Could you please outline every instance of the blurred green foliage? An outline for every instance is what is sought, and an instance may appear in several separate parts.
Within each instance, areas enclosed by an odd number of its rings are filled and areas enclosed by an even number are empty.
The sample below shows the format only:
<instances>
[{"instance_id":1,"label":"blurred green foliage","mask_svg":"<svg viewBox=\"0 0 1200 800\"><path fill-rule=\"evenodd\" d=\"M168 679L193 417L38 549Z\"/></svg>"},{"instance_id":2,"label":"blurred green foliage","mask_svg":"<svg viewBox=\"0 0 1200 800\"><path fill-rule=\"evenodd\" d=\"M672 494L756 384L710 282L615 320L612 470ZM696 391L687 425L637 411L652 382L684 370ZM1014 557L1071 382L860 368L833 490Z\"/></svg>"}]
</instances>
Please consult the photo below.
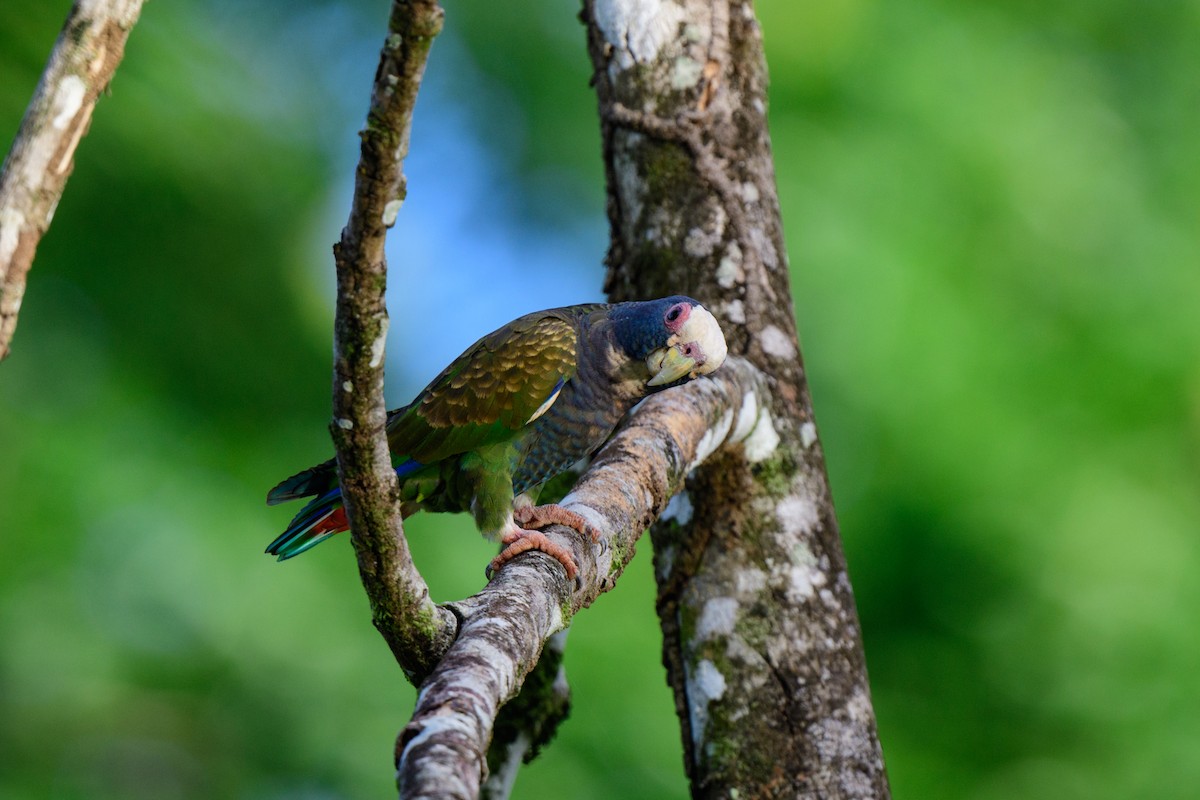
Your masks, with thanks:
<instances>
[{"instance_id":1,"label":"blurred green foliage","mask_svg":"<svg viewBox=\"0 0 1200 800\"><path fill-rule=\"evenodd\" d=\"M771 117L799 323L863 625L881 733L896 798L1191 798L1200 782L1200 628L1200 324L1200 5L1126 2L991 3L762 0L758 5L772 72ZM6 798L363 797L389 793L391 745L414 700L370 621L345 540L280 566L260 554L289 514L261 503L275 479L327 455L331 245L340 226L386 2L150 2L109 95L101 103L31 277L13 354L0 369L0 794ZM429 67L436 99L419 104L412 156L437 148L452 123L476 141L504 178L484 199L536 238L580 224L602 233L602 173L583 37L570 2L448 3L448 26ZM576 704L556 743L518 779L516 797L685 797L678 736L659 658L647 553L642 553L617 590L578 618L567 655ZM70 2L22 0L0 6L0 129L11 138ZM477 590L490 549L462 518L416 517L408 532L438 600ZM450 356L490 327L449 308L389 345L396 402L427 378L417 353L440 348ZM442 247L399 244L404 280L483 286L490 263L439 263ZM498 315L548 304L552 286L517 280ZM408 206L453 204L458 184L413 184ZM599 290L601 249L561 257L588 266L582 279Z\"/></svg>"}]
</instances>

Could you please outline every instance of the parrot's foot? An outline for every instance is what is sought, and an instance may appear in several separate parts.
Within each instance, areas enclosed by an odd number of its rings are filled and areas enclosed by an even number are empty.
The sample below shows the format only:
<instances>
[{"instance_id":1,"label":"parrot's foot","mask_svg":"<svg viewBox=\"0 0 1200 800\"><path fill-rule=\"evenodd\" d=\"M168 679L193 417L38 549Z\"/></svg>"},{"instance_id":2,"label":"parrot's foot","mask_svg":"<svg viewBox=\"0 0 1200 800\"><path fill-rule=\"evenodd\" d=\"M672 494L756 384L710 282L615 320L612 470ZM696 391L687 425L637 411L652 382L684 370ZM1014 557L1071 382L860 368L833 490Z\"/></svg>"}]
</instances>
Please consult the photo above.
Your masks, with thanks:
<instances>
[{"instance_id":1,"label":"parrot's foot","mask_svg":"<svg viewBox=\"0 0 1200 800\"><path fill-rule=\"evenodd\" d=\"M590 537L594 543L601 540L600 532L592 526L579 514L564 508L556 504L547 504L539 506L522 506L514 508L513 515L514 521L523 528L532 529L540 529L553 524L560 524L572 528L581 534Z\"/></svg>"},{"instance_id":2,"label":"parrot's foot","mask_svg":"<svg viewBox=\"0 0 1200 800\"><path fill-rule=\"evenodd\" d=\"M566 548L553 542L539 531L514 527L504 534L501 540L506 546L490 563L487 570L488 579L502 566L518 555L529 550L537 549L559 561L565 568L568 579L574 580L578 572L578 568L570 551Z\"/></svg>"}]
</instances>

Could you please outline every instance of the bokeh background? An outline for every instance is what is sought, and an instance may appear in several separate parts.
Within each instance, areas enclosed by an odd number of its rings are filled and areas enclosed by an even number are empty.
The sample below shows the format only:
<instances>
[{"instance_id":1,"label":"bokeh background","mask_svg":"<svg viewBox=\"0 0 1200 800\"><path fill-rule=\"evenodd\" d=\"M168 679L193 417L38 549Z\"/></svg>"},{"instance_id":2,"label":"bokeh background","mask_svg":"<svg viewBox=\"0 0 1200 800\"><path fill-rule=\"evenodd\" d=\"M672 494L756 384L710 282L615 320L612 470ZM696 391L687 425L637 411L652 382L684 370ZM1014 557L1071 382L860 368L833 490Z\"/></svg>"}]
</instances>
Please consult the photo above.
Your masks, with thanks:
<instances>
[{"instance_id":1,"label":"bokeh background","mask_svg":"<svg viewBox=\"0 0 1200 800\"><path fill-rule=\"evenodd\" d=\"M759 0L771 75L771 118L798 320L860 611L882 739L896 798L1194 798L1200 785L1200 153L1200 6L1196 2ZM31 276L12 357L0 366L0 793L5 798L345 798L389 795L391 744L414 699L371 624L347 540L279 565L261 553L292 512L262 505L269 485L328 454L332 244L345 218L360 126L388 7L385 0L149 2L108 97L103 99ZM594 96L575 2L450 0L414 122L409 198L391 240L389 398L398 405L479 335L530 309L599 298L607 230ZM516 798L682 798L687 795L670 695L662 677L648 553L643 551L617 589L576 620L567 657L576 707L555 744L518 779ZM11 0L0 5L0 129L6 150L70 2ZM491 549L463 518L416 517L408 532L438 600L475 592Z\"/></svg>"}]
</instances>

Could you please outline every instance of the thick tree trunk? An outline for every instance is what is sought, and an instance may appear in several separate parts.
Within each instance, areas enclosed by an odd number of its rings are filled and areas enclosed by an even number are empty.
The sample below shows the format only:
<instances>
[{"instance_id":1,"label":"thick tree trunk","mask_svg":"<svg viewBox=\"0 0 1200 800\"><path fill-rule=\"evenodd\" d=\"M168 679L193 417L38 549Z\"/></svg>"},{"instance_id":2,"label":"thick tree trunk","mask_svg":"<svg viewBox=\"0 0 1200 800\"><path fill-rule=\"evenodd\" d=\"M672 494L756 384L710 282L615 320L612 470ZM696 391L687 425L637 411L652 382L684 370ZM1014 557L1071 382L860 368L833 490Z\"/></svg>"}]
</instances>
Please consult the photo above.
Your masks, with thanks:
<instances>
[{"instance_id":1,"label":"thick tree trunk","mask_svg":"<svg viewBox=\"0 0 1200 800\"><path fill-rule=\"evenodd\" d=\"M889 792L871 704L860 632L796 335L767 124L766 73L760 30L750 3L706 0L586 0L584 14L600 106L612 233L607 289L614 301L686 292L703 301L721 321L731 348L760 369L770 384L757 427L741 447L724 449L695 471L662 520L653 527L665 661L675 693L693 797L887 797Z\"/></svg>"}]
</instances>

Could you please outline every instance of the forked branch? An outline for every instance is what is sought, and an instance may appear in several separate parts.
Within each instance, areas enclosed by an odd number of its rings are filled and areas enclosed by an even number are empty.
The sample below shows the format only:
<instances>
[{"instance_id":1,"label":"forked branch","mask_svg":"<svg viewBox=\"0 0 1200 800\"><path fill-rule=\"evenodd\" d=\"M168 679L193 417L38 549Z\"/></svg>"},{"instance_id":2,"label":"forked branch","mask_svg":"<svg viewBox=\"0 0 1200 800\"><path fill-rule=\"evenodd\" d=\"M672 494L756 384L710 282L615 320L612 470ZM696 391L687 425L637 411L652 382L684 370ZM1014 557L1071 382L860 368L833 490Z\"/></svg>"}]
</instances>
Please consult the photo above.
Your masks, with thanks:
<instances>
[{"instance_id":1,"label":"forked branch","mask_svg":"<svg viewBox=\"0 0 1200 800\"><path fill-rule=\"evenodd\" d=\"M580 569L580 584L573 592L558 562L535 550L507 564L479 594L451 606L462 621L457 638L423 685L411 723L403 731L397 744L400 797L475 798L486 775L485 756L499 707L516 694L550 636L567 626L572 616L610 589L632 558L640 535L664 510L690 471L719 448L752 437L761 421L770 424L759 412L766 405L765 385L756 369L741 359L729 359L716 374L649 398L623 423L561 505L582 515L603 534L597 546L567 528L555 525L546 531L555 542L569 548Z\"/></svg>"}]
</instances>

